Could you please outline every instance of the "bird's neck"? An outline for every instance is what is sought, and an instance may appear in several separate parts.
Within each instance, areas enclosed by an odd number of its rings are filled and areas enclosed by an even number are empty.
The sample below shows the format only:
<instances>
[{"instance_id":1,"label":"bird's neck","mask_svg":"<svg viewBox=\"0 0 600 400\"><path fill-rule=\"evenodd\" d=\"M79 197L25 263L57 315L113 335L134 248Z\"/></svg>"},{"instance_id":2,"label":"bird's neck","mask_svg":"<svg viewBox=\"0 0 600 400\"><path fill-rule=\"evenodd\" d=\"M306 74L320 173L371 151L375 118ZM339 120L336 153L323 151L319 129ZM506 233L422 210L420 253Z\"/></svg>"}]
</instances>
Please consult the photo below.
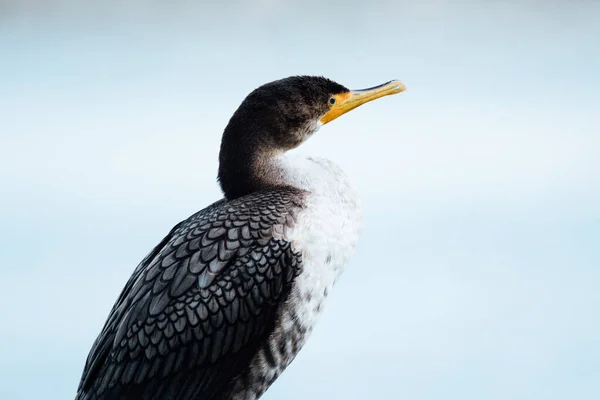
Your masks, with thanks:
<instances>
[{"instance_id":1,"label":"bird's neck","mask_svg":"<svg viewBox=\"0 0 600 400\"><path fill-rule=\"evenodd\" d=\"M219 159L219 168L218 179L226 199L234 199L258 191L271 188L287 186L285 177L286 173L284 166L280 161L283 156L283 152L275 150L257 140L235 140L231 138L224 137L221 147Z\"/></svg>"}]
</instances>

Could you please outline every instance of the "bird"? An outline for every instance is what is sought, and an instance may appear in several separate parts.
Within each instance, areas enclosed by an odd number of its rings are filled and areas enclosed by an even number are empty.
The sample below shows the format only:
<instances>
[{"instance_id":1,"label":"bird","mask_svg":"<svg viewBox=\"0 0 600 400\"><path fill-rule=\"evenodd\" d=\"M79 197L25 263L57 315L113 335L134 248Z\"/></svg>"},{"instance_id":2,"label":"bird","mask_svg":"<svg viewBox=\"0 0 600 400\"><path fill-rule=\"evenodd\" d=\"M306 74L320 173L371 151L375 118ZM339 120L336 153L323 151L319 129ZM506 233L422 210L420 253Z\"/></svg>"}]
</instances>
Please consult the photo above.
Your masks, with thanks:
<instances>
[{"instance_id":1,"label":"bird","mask_svg":"<svg viewBox=\"0 0 600 400\"><path fill-rule=\"evenodd\" d=\"M293 76L264 84L252 91L241 103L224 129L219 153L218 180L224 197L177 224L137 266L118 297L88 355L76 394L76 400L253 400L260 398L300 351L317 322L332 287L348 263L358 239L362 221L360 196L340 167L325 159L292 156L287 152L300 146L324 125L367 102L404 91L406 86L396 80L366 89L353 91L322 76Z\"/></svg>"}]
</instances>

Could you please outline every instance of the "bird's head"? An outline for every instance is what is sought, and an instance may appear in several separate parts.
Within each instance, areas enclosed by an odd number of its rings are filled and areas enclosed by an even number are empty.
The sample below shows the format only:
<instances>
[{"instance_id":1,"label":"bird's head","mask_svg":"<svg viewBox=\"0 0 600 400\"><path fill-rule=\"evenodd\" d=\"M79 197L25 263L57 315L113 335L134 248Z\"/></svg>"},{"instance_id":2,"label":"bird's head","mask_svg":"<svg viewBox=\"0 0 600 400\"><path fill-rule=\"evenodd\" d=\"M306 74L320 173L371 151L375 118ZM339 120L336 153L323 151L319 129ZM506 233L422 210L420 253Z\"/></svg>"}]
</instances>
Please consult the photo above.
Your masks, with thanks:
<instances>
[{"instance_id":1,"label":"bird's head","mask_svg":"<svg viewBox=\"0 0 600 400\"><path fill-rule=\"evenodd\" d=\"M368 102L384 96L401 92L406 89L401 82L394 80L381 85L366 89L353 91L327 78L314 76L294 76L268 83L256 89L245 98L231 119L224 135L233 134L241 141L253 141L275 152L287 151L296 147L302 143L323 125L352 110Z\"/></svg>"},{"instance_id":2,"label":"bird's head","mask_svg":"<svg viewBox=\"0 0 600 400\"><path fill-rule=\"evenodd\" d=\"M353 91L333 81L322 77L306 76L295 76L268 83L252 91L243 101L231 118L223 134L219 162L219 181L224 192L228 198L235 198L264 186L274 185L279 181L272 169L267 168L277 156L300 145L323 125L352 110L368 102L384 96L398 93L405 90L404 85L398 81L391 81L381 85L366 89Z\"/></svg>"}]
</instances>

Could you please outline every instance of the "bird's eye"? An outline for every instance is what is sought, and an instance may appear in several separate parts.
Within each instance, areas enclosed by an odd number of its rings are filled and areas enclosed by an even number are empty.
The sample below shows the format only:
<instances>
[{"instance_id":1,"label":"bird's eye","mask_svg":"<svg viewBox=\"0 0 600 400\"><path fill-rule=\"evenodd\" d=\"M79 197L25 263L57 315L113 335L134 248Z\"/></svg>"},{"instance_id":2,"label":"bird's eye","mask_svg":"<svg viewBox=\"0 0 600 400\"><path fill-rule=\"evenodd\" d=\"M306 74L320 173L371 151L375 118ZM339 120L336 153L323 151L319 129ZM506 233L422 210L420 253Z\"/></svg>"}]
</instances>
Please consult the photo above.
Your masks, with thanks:
<instances>
[{"instance_id":1,"label":"bird's eye","mask_svg":"<svg viewBox=\"0 0 600 400\"><path fill-rule=\"evenodd\" d=\"M337 100L333 97L332 96L329 100L329 104L332 105L334 105L336 101Z\"/></svg>"}]
</instances>

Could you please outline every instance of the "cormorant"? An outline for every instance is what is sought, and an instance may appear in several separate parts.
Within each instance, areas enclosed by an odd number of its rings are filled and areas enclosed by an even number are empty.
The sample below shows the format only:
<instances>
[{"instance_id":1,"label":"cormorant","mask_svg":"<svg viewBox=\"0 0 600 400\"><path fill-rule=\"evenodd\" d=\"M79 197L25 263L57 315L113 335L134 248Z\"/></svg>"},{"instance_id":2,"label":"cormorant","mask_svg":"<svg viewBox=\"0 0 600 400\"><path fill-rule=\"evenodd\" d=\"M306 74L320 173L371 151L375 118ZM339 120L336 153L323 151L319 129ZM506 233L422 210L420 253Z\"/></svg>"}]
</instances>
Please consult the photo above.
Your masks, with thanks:
<instances>
[{"instance_id":1,"label":"cormorant","mask_svg":"<svg viewBox=\"0 0 600 400\"><path fill-rule=\"evenodd\" d=\"M360 224L360 199L339 167L324 159L294 159L284 154L305 141L324 124L369 101L405 90L401 82L393 81L369 89L354 91L323 77L295 76L265 84L248 95L231 118L223 133L219 159L218 180L225 197L179 223L139 264L118 298L88 356L75 400L255 400L261 396L295 357L315 325L329 291L346 265L358 239Z\"/></svg>"}]
</instances>

